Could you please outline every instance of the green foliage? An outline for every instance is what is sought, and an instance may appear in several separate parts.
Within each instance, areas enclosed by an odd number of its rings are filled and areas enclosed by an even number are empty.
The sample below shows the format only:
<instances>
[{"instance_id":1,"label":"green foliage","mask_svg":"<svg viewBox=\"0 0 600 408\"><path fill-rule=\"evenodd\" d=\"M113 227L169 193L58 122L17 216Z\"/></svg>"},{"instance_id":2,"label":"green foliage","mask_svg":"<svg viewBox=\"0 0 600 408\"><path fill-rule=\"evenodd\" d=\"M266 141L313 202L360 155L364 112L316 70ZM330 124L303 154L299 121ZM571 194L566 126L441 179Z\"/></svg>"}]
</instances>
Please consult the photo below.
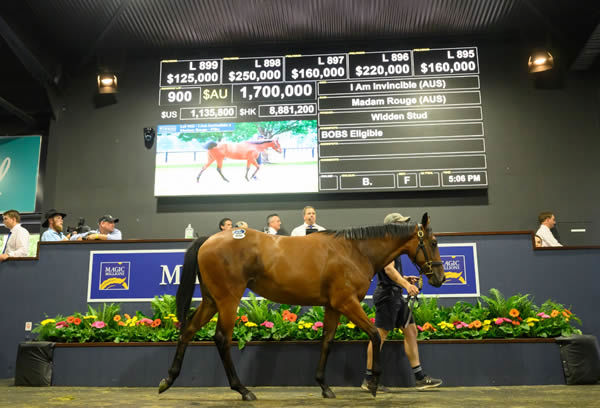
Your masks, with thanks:
<instances>
[{"instance_id":1,"label":"green foliage","mask_svg":"<svg viewBox=\"0 0 600 408\"><path fill-rule=\"evenodd\" d=\"M162 297L156 296L154 298L151 302L151 306L154 313L153 318L154 319L158 318L163 319L170 314L176 315L177 311L176 300L175 296L171 295L163 295Z\"/></svg>"},{"instance_id":2,"label":"green foliage","mask_svg":"<svg viewBox=\"0 0 600 408\"><path fill-rule=\"evenodd\" d=\"M492 289L488 296L481 296L487 307L478 300L473 304L465 302L457 302L451 307L440 307L437 298L422 298L412 311L419 329L419 339L467 339L568 336L582 332L572 325L581 322L571 311L561 304L548 300L538 308L532 302L529 295L515 295L506 299L497 289ZM179 335L179 324L175 316L175 301L173 296L166 295L152 299L153 319L149 319L139 311L131 315L119 313L121 305L105 304L97 308L89 306L86 314L77 313L66 317L61 315L40 322L33 331L37 334L39 340L62 342L143 342L176 341ZM250 299L241 302L233 332L233 340L238 341L238 347L242 348L251 340L321 340L323 333L324 308L320 306L311 307L302 315L300 306L278 305L250 294ZM342 315L335 334L335 340L367 340L369 336ZM195 334L193 341L213 340L219 316L215 316ZM403 338L402 330L394 329L388 335L389 340L399 340ZM374 318L375 308L362 303L362 307L369 318Z\"/></svg>"}]
</instances>

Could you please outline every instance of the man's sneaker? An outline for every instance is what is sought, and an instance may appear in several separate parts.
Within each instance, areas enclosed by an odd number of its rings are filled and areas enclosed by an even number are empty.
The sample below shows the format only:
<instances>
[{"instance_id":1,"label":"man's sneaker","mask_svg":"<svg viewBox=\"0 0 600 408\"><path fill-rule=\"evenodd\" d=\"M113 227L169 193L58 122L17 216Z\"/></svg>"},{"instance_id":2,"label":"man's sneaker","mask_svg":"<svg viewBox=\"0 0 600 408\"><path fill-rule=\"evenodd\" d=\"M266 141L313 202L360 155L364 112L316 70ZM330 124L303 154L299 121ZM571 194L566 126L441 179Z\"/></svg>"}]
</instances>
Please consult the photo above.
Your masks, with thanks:
<instances>
[{"instance_id":1,"label":"man's sneaker","mask_svg":"<svg viewBox=\"0 0 600 408\"><path fill-rule=\"evenodd\" d=\"M389 393L390 391L387 387L381 384L378 384L377 392L382 393ZM370 391L368 387L367 380L368 379L364 379L361 385L361 389L366 391Z\"/></svg>"},{"instance_id":2,"label":"man's sneaker","mask_svg":"<svg viewBox=\"0 0 600 408\"><path fill-rule=\"evenodd\" d=\"M441 385L443 381L440 379L432 378L428 376L425 376L424 378L420 380L416 380L416 384L415 386L417 390L423 390L437 387Z\"/></svg>"}]
</instances>

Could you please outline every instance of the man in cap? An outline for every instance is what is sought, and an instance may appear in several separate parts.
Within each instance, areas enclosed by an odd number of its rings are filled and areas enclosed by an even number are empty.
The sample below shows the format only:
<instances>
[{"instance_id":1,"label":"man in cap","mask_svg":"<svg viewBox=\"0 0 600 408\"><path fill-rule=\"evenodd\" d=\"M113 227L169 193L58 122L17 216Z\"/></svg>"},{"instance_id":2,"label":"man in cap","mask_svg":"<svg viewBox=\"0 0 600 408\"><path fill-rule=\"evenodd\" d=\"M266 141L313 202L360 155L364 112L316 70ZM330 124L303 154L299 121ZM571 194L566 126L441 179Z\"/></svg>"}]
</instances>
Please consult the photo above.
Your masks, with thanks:
<instances>
[{"instance_id":1,"label":"man in cap","mask_svg":"<svg viewBox=\"0 0 600 408\"><path fill-rule=\"evenodd\" d=\"M122 240L122 235L121 231L115 228L115 224L119 222L119 218L115 218L111 215L107 214L100 217L98 221L98 230L92 230L86 233L74 235L71 240L77 239L94 240Z\"/></svg>"},{"instance_id":2,"label":"man in cap","mask_svg":"<svg viewBox=\"0 0 600 408\"><path fill-rule=\"evenodd\" d=\"M420 364L417 342L417 330L414 319L408 305L402 295L403 287L410 296L416 296L420 291L414 284L419 279L413 276L403 277L400 256L392 262L377 272L378 282L373 298L376 309L375 325L381 337L381 348L390 330L400 328L404 335L404 349L412 368L415 379L415 387L420 390L441 386L442 381L425 375ZM372 343L369 342L367 353L367 364L366 377L361 386L362 389L368 390L367 382L372 373ZM398 213L390 213L384 219L384 224L401 224L409 221L411 217L405 217ZM386 392L387 388L380 384L377 391Z\"/></svg>"},{"instance_id":3,"label":"man in cap","mask_svg":"<svg viewBox=\"0 0 600 408\"><path fill-rule=\"evenodd\" d=\"M65 235L63 232L63 220L67 214L60 212L55 209L49 209L44 216L45 220L41 227L48 228L42 235L40 241L58 241L69 240L71 234Z\"/></svg>"},{"instance_id":4,"label":"man in cap","mask_svg":"<svg viewBox=\"0 0 600 408\"><path fill-rule=\"evenodd\" d=\"M0 263L12 257L27 257L29 248L29 239L30 235L28 231L20 225L20 213L15 210L9 210L2 213L2 218L4 226L9 229L9 233L4 243L0 256Z\"/></svg>"}]
</instances>

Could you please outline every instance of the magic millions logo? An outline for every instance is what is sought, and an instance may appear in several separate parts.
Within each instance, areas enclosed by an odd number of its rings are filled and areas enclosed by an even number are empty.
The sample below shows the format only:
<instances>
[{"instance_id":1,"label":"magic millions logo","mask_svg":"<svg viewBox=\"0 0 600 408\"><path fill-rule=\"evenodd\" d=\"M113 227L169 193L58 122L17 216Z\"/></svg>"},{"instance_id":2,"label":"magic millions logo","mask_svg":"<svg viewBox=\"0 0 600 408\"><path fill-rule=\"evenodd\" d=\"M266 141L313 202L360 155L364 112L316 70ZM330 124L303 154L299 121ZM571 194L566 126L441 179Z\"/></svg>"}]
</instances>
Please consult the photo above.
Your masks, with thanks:
<instances>
[{"instance_id":1,"label":"magic millions logo","mask_svg":"<svg viewBox=\"0 0 600 408\"><path fill-rule=\"evenodd\" d=\"M100 290L129 290L130 272L130 262L101 262L100 267Z\"/></svg>"},{"instance_id":2,"label":"magic millions logo","mask_svg":"<svg viewBox=\"0 0 600 408\"><path fill-rule=\"evenodd\" d=\"M466 278L465 257L462 255L451 255L447 256L441 256L445 273L446 280L443 285L467 285Z\"/></svg>"}]
</instances>

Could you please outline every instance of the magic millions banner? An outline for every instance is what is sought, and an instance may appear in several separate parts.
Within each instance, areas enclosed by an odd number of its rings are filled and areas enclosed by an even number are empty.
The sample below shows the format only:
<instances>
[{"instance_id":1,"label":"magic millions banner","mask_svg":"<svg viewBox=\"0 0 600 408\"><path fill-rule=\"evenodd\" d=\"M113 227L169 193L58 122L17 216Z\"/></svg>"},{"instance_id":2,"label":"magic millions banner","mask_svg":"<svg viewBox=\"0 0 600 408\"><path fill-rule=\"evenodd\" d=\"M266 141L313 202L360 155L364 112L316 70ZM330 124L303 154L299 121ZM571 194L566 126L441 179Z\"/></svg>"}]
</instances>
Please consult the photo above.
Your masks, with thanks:
<instances>
[{"instance_id":1,"label":"magic millions banner","mask_svg":"<svg viewBox=\"0 0 600 408\"><path fill-rule=\"evenodd\" d=\"M156 295L161 296L165 294L175 295L179 284L185 249L171 250L106 251L91 251L88 284L88 302L143 301L151 301ZM464 244L440 244L439 248L446 276L446 282L439 288L431 287L424 278L423 295L446 297L479 297L479 289L476 243L466 243ZM417 270L407 256L402 256L403 274L408 275L418 275ZM374 277L366 297L371 297L378 280ZM195 299L202 298L198 286L193 294Z\"/></svg>"},{"instance_id":2,"label":"magic millions banner","mask_svg":"<svg viewBox=\"0 0 600 408\"><path fill-rule=\"evenodd\" d=\"M0 212L12 209L25 213L35 211L35 207L41 144L41 136L20 136L18 137L0 137Z\"/></svg>"}]
</instances>

